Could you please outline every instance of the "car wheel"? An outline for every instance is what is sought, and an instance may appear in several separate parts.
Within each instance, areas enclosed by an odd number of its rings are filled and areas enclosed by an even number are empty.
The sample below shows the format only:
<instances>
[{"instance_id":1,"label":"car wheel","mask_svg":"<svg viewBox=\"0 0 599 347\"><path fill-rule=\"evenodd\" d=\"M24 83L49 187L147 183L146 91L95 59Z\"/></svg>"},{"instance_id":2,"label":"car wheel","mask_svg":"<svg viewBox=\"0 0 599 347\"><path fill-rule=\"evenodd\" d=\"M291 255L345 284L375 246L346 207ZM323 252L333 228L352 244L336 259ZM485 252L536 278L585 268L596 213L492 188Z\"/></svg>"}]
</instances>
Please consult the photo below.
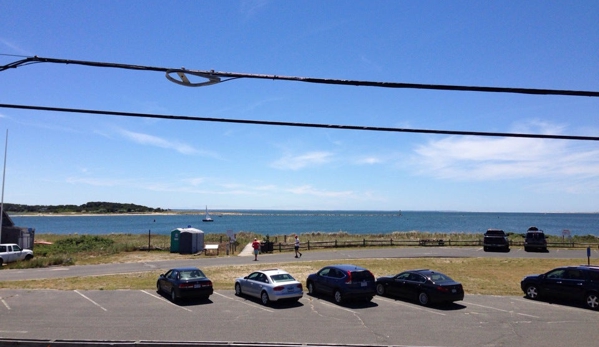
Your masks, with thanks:
<instances>
[{"instance_id":1,"label":"car wheel","mask_svg":"<svg viewBox=\"0 0 599 347\"><path fill-rule=\"evenodd\" d=\"M379 283L376 285L376 289L377 295L384 296L385 294L385 286L383 284Z\"/></svg>"},{"instance_id":2,"label":"car wheel","mask_svg":"<svg viewBox=\"0 0 599 347\"><path fill-rule=\"evenodd\" d=\"M343 300L341 292L339 290L335 290L334 295L334 299L337 304L343 303L342 302Z\"/></svg>"},{"instance_id":3,"label":"car wheel","mask_svg":"<svg viewBox=\"0 0 599 347\"><path fill-rule=\"evenodd\" d=\"M268 305L270 301L268 296L267 292L263 291L261 294L261 301L263 305Z\"/></svg>"},{"instance_id":4,"label":"car wheel","mask_svg":"<svg viewBox=\"0 0 599 347\"><path fill-rule=\"evenodd\" d=\"M157 293L161 293L161 291L160 282L157 282L156 285L156 289Z\"/></svg>"},{"instance_id":5,"label":"car wheel","mask_svg":"<svg viewBox=\"0 0 599 347\"><path fill-rule=\"evenodd\" d=\"M242 292L241 287L239 283L236 283L235 286L235 295L240 296L242 295Z\"/></svg>"},{"instance_id":6,"label":"car wheel","mask_svg":"<svg viewBox=\"0 0 599 347\"><path fill-rule=\"evenodd\" d=\"M483 247L483 249L486 253L488 251L488 247L484 246L486 247Z\"/></svg>"},{"instance_id":7,"label":"car wheel","mask_svg":"<svg viewBox=\"0 0 599 347\"><path fill-rule=\"evenodd\" d=\"M174 303L178 302L177 301L176 293L174 289L171 289L170 298L171 296L171 301Z\"/></svg>"},{"instance_id":8,"label":"car wheel","mask_svg":"<svg viewBox=\"0 0 599 347\"><path fill-rule=\"evenodd\" d=\"M527 298L535 300L538 299L539 295L538 288L534 285L530 285L526 287L526 291L525 292Z\"/></svg>"},{"instance_id":9,"label":"car wheel","mask_svg":"<svg viewBox=\"0 0 599 347\"><path fill-rule=\"evenodd\" d=\"M426 306L428 305L430 300L428 294L424 292L421 292L418 296L418 300L421 305Z\"/></svg>"},{"instance_id":10,"label":"car wheel","mask_svg":"<svg viewBox=\"0 0 599 347\"><path fill-rule=\"evenodd\" d=\"M530 249L528 247L524 247L525 252L530 252Z\"/></svg>"},{"instance_id":11,"label":"car wheel","mask_svg":"<svg viewBox=\"0 0 599 347\"><path fill-rule=\"evenodd\" d=\"M599 310L599 294L595 293L590 293L586 295L586 304L588 308L595 310Z\"/></svg>"},{"instance_id":12,"label":"car wheel","mask_svg":"<svg viewBox=\"0 0 599 347\"><path fill-rule=\"evenodd\" d=\"M307 286L309 295L313 295L315 294L314 287L313 283L312 282L308 282Z\"/></svg>"},{"instance_id":13,"label":"car wheel","mask_svg":"<svg viewBox=\"0 0 599 347\"><path fill-rule=\"evenodd\" d=\"M28 261L32 259L34 257L31 255L27 255L25 258L26 261Z\"/></svg>"}]
</instances>

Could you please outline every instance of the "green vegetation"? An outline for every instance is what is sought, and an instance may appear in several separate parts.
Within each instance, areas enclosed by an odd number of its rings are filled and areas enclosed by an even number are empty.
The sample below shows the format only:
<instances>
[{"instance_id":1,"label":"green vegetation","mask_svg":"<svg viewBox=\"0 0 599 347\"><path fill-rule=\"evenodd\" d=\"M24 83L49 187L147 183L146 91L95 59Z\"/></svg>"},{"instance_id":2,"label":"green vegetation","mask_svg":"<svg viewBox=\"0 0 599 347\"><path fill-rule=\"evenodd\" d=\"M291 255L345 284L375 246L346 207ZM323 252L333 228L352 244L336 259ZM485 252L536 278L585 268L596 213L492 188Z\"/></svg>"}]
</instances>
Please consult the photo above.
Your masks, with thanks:
<instances>
[{"instance_id":1,"label":"green vegetation","mask_svg":"<svg viewBox=\"0 0 599 347\"><path fill-rule=\"evenodd\" d=\"M368 268L377 276L392 274L411 268L431 268L445 273L462 283L469 294L503 295L521 295L519 283L523 276L533 273L542 273L560 265L579 264L583 259L566 259L482 257L478 258L401 258L379 259L353 259L352 263ZM84 265L106 263L190 259L198 256L170 253L170 235L152 235L148 241L148 235L132 234L113 234L97 236L80 235L37 234L36 241L45 241L52 244L37 244L34 249L34 260L6 264L3 268L26 268L59 265ZM150 271L141 273L23 281L5 281L0 284L0 288L24 289L91 290L141 289L154 290L155 282L161 271ZM303 244L337 241L339 247L361 247L363 240L393 240L397 242L424 239L441 239L454 242L476 242L482 239L482 235L468 234L398 233L357 236L342 232L334 233L308 233L300 235ZM309 274L330 263L330 261L268 263L268 256L264 256L259 264L224 266L212 266L203 269L214 283L216 289L232 289L235 278L246 275L250 272L265 266L282 268L290 272L303 283ZM233 254L240 252L245 245L255 238L292 245L293 235L277 235L273 236L238 232ZM228 242L227 234L205 234L205 243L219 243L221 247L220 257L225 255L224 247ZM597 237L573 237L573 241L592 244L593 249L597 247ZM516 242L521 241L521 235L509 235ZM316 248L304 253L318 252L321 248ZM553 241L557 242L562 239L557 237Z\"/></svg>"},{"instance_id":2,"label":"green vegetation","mask_svg":"<svg viewBox=\"0 0 599 347\"><path fill-rule=\"evenodd\" d=\"M78 206L76 205L27 205L4 203L4 210L8 213L49 213L53 214L74 213L107 214L108 213L152 213L165 212L169 211L159 208L154 208L128 203L94 202L89 202Z\"/></svg>"}]
</instances>

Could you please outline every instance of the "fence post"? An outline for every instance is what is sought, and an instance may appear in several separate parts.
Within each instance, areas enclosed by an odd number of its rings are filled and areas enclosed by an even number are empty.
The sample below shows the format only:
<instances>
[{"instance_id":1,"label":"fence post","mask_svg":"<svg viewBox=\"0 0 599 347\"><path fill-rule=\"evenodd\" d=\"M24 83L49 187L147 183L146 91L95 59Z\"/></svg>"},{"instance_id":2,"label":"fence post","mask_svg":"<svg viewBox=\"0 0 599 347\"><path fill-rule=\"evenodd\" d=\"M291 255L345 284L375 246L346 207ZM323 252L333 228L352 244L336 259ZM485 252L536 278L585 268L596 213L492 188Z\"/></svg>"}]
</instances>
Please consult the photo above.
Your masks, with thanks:
<instances>
[{"instance_id":1,"label":"fence post","mask_svg":"<svg viewBox=\"0 0 599 347\"><path fill-rule=\"evenodd\" d=\"M363 239L363 247L367 246L366 245L366 241L367 240Z\"/></svg>"},{"instance_id":2,"label":"fence post","mask_svg":"<svg viewBox=\"0 0 599 347\"><path fill-rule=\"evenodd\" d=\"M279 243L279 252L282 252L282 245L283 244Z\"/></svg>"},{"instance_id":3,"label":"fence post","mask_svg":"<svg viewBox=\"0 0 599 347\"><path fill-rule=\"evenodd\" d=\"M335 248L337 248L337 241L335 238Z\"/></svg>"},{"instance_id":4,"label":"fence post","mask_svg":"<svg viewBox=\"0 0 599 347\"><path fill-rule=\"evenodd\" d=\"M390 245L393 246L393 240L391 237L390 241Z\"/></svg>"},{"instance_id":5,"label":"fence post","mask_svg":"<svg viewBox=\"0 0 599 347\"><path fill-rule=\"evenodd\" d=\"M310 250L310 242L308 239L307 244L307 250Z\"/></svg>"}]
</instances>

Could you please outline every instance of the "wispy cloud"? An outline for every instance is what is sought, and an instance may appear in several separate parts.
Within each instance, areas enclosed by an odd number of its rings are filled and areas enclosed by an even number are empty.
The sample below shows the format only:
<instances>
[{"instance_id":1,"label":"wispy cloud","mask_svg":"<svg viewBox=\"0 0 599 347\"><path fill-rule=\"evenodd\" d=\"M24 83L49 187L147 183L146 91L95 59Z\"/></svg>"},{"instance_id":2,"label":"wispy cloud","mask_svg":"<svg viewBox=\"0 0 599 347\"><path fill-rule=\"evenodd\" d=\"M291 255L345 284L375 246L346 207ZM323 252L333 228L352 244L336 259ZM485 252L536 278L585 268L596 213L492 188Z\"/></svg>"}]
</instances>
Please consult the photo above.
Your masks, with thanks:
<instances>
[{"instance_id":1,"label":"wispy cloud","mask_svg":"<svg viewBox=\"0 0 599 347\"><path fill-rule=\"evenodd\" d=\"M24 49L10 41L4 38L0 37L0 45L3 46L12 51L16 54L23 55L32 56L33 54Z\"/></svg>"},{"instance_id":2,"label":"wispy cloud","mask_svg":"<svg viewBox=\"0 0 599 347\"><path fill-rule=\"evenodd\" d=\"M309 185L305 185L286 189L286 191L290 192L297 195L308 195L320 197L348 197L354 195L354 191L333 191L317 189Z\"/></svg>"},{"instance_id":3,"label":"wispy cloud","mask_svg":"<svg viewBox=\"0 0 599 347\"><path fill-rule=\"evenodd\" d=\"M180 153L188 155L200 155L212 157L217 157L216 153L203 150L199 150L190 145L177 141L173 141L152 135L136 132L129 131L124 129L118 129L118 132L125 138L139 144L152 146L167 149L172 149Z\"/></svg>"},{"instance_id":4,"label":"wispy cloud","mask_svg":"<svg viewBox=\"0 0 599 347\"><path fill-rule=\"evenodd\" d=\"M491 138L450 137L429 142L416 148L414 162L421 174L446 179L483 181L488 180L523 179L567 180L568 184L581 180L596 180L599 176L599 148L592 145L577 143L571 141L517 138ZM550 133L557 134L562 131L563 127L536 123L543 133ZM531 130L525 126L521 126L519 130ZM563 189L569 189L565 184Z\"/></svg>"},{"instance_id":5,"label":"wispy cloud","mask_svg":"<svg viewBox=\"0 0 599 347\"><path fill-rule=\"evenodd\" d=\"M277 169L286 170L297 170L312 166L325 164L332 161L333 155L331 152L321 151L316 151L314 152L309 152L304 154L296 155L285 155L281 158L271 164L271 166Z\"/></svg>"}]
</instances>

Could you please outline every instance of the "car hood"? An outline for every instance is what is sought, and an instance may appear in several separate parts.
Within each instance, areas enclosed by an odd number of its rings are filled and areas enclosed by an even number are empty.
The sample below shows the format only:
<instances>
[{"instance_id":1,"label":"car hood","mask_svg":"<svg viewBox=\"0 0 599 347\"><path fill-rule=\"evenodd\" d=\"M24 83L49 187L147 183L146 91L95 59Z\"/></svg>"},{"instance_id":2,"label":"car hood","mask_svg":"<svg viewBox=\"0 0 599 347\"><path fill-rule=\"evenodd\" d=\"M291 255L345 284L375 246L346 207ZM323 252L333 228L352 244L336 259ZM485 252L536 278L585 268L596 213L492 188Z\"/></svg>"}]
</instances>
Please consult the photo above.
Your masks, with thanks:
<instances>
[{"instance_id":1,"label":"car hood","mask_svg":"<svg viewBox=\"0 0 599 347\"><path fill-rule=\"evenodd\" d=\"M395 275L392 275L388 276L383 276L379 277L376 279L377 281L382 280L389 280L395 277L393 276Z\"/></svg>"}]
</instances>

